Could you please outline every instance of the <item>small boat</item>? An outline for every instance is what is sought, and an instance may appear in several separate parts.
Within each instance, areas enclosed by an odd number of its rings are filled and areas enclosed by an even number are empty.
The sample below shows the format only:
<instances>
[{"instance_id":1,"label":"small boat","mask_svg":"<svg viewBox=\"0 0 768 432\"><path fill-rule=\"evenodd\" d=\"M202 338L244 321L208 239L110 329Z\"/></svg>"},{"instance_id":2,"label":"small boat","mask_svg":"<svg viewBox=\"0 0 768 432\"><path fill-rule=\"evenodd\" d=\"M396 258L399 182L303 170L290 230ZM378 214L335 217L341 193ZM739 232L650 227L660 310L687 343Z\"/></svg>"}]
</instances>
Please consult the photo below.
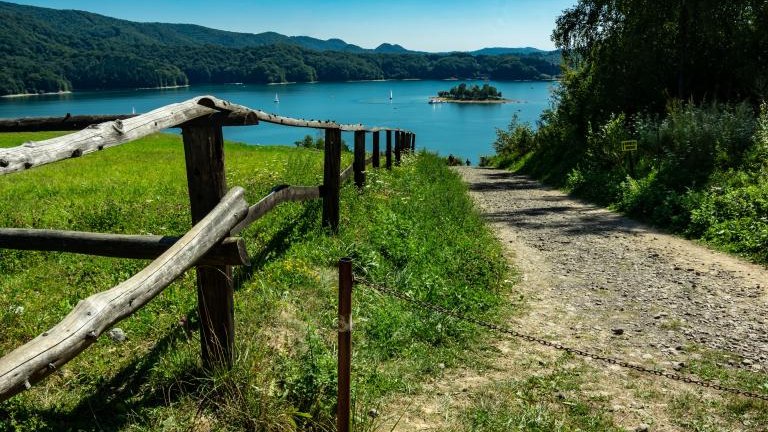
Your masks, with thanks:
<instances>
[{"instance_id":1,"label":"small boat","mask_svg":"<svg viewBox=\"0 0 768 432\"><path fill-rule=\"evenodd\" d=\"M433 104L444 103L445 101L441 99L435 97L431 97L428 102L429 104Z\"/></svg>"},{"instance_id":2,"label":"small boat","mask_svg":"<svg viewBox=\"0 0 768 432\"><path fill-rule=\"evenodd\" d=\"M390 102L393 98L393 93L391 89L390 91L389 98Z\"/></svg>"},{"instance_id":3,"label":"small boat","mask_svg":"<svg viewBox=\"0 0 768 432\"><path fill-rule=\"evenodd\" d=\"M277 92L275 95L274 102L279 104L280 103L279 98Z\"/></svg>"}]
</instances>

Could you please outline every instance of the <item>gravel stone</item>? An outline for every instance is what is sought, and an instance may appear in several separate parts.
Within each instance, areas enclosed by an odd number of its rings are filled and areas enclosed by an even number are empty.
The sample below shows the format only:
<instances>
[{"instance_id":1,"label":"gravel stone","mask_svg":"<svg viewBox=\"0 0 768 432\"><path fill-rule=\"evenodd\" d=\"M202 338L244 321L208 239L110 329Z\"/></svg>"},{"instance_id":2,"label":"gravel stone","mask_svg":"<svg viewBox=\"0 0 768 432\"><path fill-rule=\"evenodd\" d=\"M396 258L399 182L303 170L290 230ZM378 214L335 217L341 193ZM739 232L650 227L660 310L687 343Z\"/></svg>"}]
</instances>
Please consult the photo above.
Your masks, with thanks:
<instances>
[{"instance_id":1,"label":"gravel stone","mask_svg":"<svg viewBox=\"0 0 768 432\"><path fill-rule=\"evenodd\" d=\"M687 363L696 350L701 348L724 352L743 360L729 362L732 366L751 370L753 365L768 369L768 327L764 315L768 307L768 269L725 254L716 252L684 239L666 234L603 208L571 198L562 192L546 187L527 177L501 170L473 167L456 167L456 171L463 176L479 209L503 241L516 251L519 260L526 260L536 268L538 274L523 274L524 279L541 278L542 298L550 299L551 320L558 322L558 329L541 329L541 333L576 346L627 357L630 352L652 353L642 358L649 361L669 354L661 352L661 348L676 347L675 359ZM625 328L640 328L642 332L628 332L632 337L616 338L617 331L624 333ZM612 332L597 331L610 322L623 324L606 327ZM691 350L677 348L690 345Z\"/></svg>"}]
</instances>

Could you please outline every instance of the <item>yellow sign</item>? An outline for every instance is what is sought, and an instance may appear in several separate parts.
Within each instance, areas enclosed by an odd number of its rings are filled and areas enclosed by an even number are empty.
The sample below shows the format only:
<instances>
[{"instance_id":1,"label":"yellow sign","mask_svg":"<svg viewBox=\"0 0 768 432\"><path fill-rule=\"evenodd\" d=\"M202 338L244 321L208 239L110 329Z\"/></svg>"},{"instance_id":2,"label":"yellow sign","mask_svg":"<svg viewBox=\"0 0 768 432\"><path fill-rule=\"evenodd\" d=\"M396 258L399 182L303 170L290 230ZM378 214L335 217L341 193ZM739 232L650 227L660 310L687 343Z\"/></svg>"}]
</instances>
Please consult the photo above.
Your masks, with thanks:
<instances>
[{"instance_id":1,"label":"yellow sign","mask_svg":"<svg viewBox=\"0 0 768 432\"><path fill-rule=\"evenodd\" d=\"M638 141L636 140L626 140L628 141L623 141L621 142L623 151L636 151L638 146Z\"/></svg>"}]
</instances>

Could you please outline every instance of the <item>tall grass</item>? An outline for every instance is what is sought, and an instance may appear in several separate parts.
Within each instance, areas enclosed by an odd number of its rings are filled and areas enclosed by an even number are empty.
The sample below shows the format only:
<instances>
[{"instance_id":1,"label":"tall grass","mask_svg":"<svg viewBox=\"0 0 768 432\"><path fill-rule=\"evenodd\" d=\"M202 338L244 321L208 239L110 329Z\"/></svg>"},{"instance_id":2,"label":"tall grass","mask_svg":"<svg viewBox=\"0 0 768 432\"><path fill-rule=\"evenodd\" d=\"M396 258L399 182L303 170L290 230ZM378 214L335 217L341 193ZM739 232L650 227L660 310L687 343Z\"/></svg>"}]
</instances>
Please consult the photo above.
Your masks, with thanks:
<instances>
[{"instance_id":1,"label":"tall grass","mask_svg":"<svg viewBox=\"0 0 768 432\"><path fill-rule=\"evenodd\" d=\"M335 389L336 261L343 256L353 257L358 274L447 307L491 319L508 312L500 304L506 269L499 247L471 205L460 179L437 157L424 153L404 159L403 166L392 171L370 170L364 192L349 184L342 189L341 229L335 237L320 227L320 203L315 202L284 204L243 232L252 264L235 272L236 360L233 370L208 373L200 369L194 274L189 272L139 312L117 325L129 336L122 344L103 336L94 346L34 388L0 404L0 430L168 430L334 430ZM0 226L68 229L143 234L180 235L191 227L181 142L177 136L157 135L104 152L3 177L0 183ZM366 414L389 394L414 392L425 378L442 372L438 365L461 365L470 362L473 342L486 336L475 328L413 309L360 285L354 292L353 385L356 430L371 430L378 419ZM0 250L0 354L6 353L58 322L82 298L110 287L140 270L147 262L91 257L60 253ZM322 176L322 151L281 147L255 147L226 143L227 184L245 186L249 202L254 202L276 184L319 184ZM0 137L2 147L39 139L52 134L11 134Z\"/></svg>"}]
</instances>

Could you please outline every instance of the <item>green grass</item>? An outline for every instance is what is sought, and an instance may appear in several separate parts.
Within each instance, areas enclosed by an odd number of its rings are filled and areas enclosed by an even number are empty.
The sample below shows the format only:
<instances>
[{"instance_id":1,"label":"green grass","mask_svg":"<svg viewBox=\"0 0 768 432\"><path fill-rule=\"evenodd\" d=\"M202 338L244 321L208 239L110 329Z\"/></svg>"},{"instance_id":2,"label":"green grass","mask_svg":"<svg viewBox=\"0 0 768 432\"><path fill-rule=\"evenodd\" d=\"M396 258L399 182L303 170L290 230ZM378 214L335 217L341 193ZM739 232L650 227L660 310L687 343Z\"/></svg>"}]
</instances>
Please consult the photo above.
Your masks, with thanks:
<instances>
[{"instance_id":1,"label":"green grass","mask_svg":"<svg viewBox=\"0 0 768 432\"><path fill-rule=\"evenodd\" d=\"M0 404L0 430L334 430L335 380L336 261L343 256L353 257L357 274L430 301L486 319L496 319L511 312L501 301L506 269L499 246L471 206L464 184L437 157L424 153L407 159L394 171L370 170L366 189L361 193L349 184L342 189L341 231L333 237L320 227L320 201L284 204L243 233L253 265L235 272L236 360L233 370L204 373L199 366L199 339L196 328L194 273L189 272L136 314L117 325L129 335L124 344L103 337L79 357L30 390ZM154 135L142 140L88 156L5 176L0 183L0 226L83 230L115 233L180 235L191 227L181 138L171 135ZM380 409L383 396L416 391L426 377L439 374L441 362L449 367L470 363L474 344L488 336L474 327L416 310L361 285L354 290L353 385L356 430L370 430L376 426L366 414L371 408ZM141 269L147 262L58 253L0 250L0 353L6 353L58 322L80 299L113 286ZM251 204L279 183L311 185L322 183L322 152L284 147L256 147L226 143L227 184L244 186ZM0 136L0 146L11 146L57 134L9 134Z\"/></svg>"},{"instance_id":2,"label":"green grass","mask_svg":"<svg viewBox=\"0 0 768 432\"><path fill-rule=\"evenodd\" d=\"M581 384L585 382L588 368L584 366L565 368L565 364L572 360L572 356L563 354L550 364L540 364L536 366L538 373L526 379L496 382L474 393L471 405L462 413L461 422L464 430L475 432L508 431L593 431L597 432L622 430L614 425L604 398L585 396L581 391Z\"/></svg>"}]
</instances>

